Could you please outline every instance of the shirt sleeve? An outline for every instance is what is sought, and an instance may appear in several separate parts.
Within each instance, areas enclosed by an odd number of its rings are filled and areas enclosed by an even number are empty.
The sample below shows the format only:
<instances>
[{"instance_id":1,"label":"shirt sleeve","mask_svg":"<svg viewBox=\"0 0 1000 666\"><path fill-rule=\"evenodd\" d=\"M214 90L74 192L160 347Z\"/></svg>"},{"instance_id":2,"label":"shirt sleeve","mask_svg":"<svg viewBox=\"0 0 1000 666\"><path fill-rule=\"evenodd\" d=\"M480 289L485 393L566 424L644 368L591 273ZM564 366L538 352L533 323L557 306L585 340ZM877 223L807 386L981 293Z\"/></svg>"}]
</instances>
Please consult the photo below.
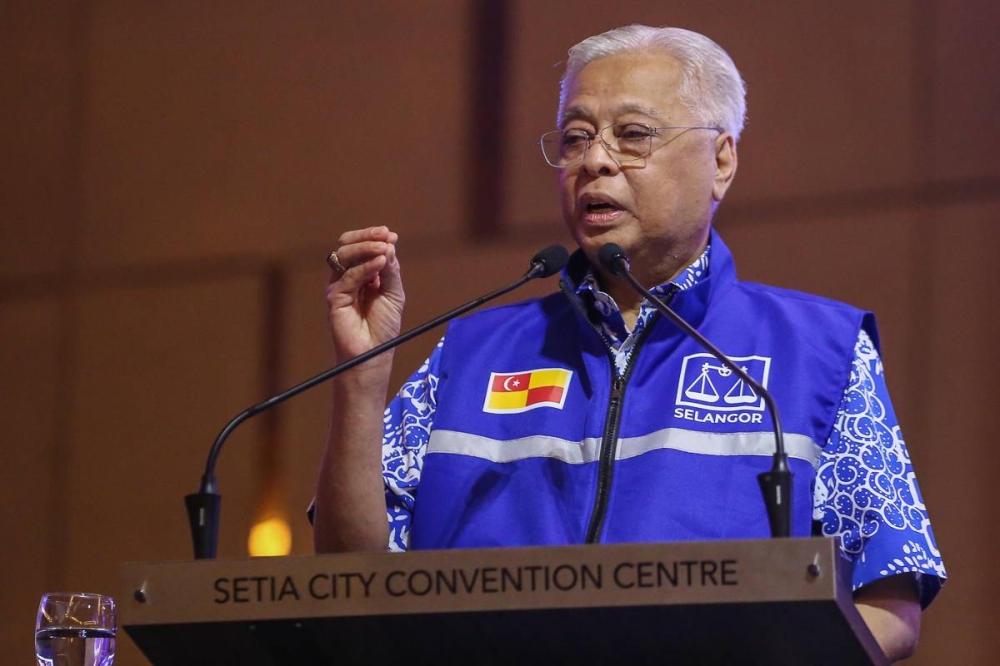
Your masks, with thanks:
<instances>
[{"instance_id":1,"label":"shirt sleeve","mask_svg":"<svg viewBox=\"0 0 1000 666\"><path fill-rule=\"evenodd\" d=\"M382 465L389 532L389 551L402 553L408 549L411 524L426 446L429 439L437 404L436 397L439 375L440 357L444 342L443 337L425 362L402 386L384 412Z\"/></svg>"},{"instance_id":2,"label":"shirt sleeve","mask_svg":"<svg viewBox=\"0 0 1000 666\"><path fill-rule=\"evenodd\" d=\"M911 572L916 573L922 606L926 607L937 594L946 576L942 560L895 413L890 401L879 354L867 333L862 329L856 343L850 376L831 434L820 455L814 494L814 520L821 522L823 536L840 536L842 550L853 562L853 590L877 580L897 574Z\"/></svg>"}]
</instances>

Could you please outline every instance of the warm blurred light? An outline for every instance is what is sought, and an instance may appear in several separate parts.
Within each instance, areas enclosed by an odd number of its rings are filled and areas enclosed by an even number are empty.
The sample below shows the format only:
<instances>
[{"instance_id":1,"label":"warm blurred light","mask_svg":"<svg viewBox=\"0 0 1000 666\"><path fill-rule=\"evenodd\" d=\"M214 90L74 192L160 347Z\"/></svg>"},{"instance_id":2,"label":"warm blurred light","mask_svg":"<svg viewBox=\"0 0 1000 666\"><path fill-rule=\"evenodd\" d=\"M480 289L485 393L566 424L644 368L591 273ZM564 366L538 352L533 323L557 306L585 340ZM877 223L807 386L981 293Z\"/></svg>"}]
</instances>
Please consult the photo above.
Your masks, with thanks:
<instances>
[{"instance_id":1,"label":"warm blurred light","mask_svg":"<svg viewBox=\"0 0 1000 666\"><path fill-rule=\"evenodd\" d=\"M282 517L272 517L255 524L251 529L248 541L248 548L250 556L281 556L288 555L291 550L292 537L289 523Z\"/></svg>"}]
</instances>

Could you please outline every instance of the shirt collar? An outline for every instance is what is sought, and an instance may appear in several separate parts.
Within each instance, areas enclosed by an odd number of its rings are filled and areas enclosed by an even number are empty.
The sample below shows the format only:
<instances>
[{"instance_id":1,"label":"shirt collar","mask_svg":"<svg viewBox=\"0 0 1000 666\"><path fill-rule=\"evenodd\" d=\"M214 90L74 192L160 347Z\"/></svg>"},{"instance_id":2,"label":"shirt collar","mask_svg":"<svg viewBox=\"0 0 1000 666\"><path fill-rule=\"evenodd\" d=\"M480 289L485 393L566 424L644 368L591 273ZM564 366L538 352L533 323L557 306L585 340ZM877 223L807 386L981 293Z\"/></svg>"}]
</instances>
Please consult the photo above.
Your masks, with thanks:
<instances>
[{"instance_id":1,"label":"shirt collar","mask_svg":"<svg viewBox=\"0 0 1000 666\"><path fill-rule=\"evenodd\" d=\"M616 349L625 343L630 341L645 328L655 309L645 298L640 305L640 312L635 326L630 332L626 327L619 308L612 297L600 289L595 272L592 267L588 265L575 289L576 293L594 316L591 321L600 327L612 348ZM707 245L705 249L687 268L671 281L658 285L650 290L653 295L662 298L672 287L678 291L688 290L708 278L711 245Z\"/></svg>"},{"instance_id":2,"label":"shirt collar","mask_svg":"<svg viewBox=\"0 0 1000 666\"><path fill-rule=\"evenodd\" d=\"M676 286L677 291L682 291L692 288L708 277L711 245L707 245L704 251L679 275L675 279L657 286L650 290L653 294L658 296L663 293L672 285ZM610 296L601 290L595 272L592 267L588 265L575 292L580 295L587 291L597 294L603 294L613 301Z\"/></svg>"}]
</instances>

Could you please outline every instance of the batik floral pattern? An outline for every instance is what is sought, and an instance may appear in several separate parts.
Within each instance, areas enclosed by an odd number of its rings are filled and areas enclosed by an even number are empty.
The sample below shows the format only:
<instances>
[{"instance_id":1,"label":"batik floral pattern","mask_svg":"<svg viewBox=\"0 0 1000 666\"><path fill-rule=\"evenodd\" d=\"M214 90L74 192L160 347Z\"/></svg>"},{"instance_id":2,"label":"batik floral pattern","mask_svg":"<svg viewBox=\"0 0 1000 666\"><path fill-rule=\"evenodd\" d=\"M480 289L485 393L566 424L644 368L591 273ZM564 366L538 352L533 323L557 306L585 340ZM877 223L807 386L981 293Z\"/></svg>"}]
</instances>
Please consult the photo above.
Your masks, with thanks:
<instances>
[{"instance_id":1,"label":"batik floral pattern","mask_svg":"<svg viewBox=\"0 0 1000 666\"><path fill-rule=\"evenodd\" d=\"M935 575L935 584L946 575L901 431L888 399L881 359L868 334L862 330L857 341L850 377L832 432L819 460L814 498L814 519L821 522L823 535L841 537L843 550L872 574L861 579L911 572Z\"/></svg>"},{"instance_id":2,"label":"batik floral pattern","mask_svg":"<svg viewBox=\"0 0 1000 666\"><path fill-rule=\"evenodd\" d=\"M436 396L439 374L437 368L444 339L442 338L431 355L400 389L384 412L383 457L383 474L390 534L389 550L395 552L408 550L410 524L427 444L436 407Z\"/></svg>"}]
</instances>

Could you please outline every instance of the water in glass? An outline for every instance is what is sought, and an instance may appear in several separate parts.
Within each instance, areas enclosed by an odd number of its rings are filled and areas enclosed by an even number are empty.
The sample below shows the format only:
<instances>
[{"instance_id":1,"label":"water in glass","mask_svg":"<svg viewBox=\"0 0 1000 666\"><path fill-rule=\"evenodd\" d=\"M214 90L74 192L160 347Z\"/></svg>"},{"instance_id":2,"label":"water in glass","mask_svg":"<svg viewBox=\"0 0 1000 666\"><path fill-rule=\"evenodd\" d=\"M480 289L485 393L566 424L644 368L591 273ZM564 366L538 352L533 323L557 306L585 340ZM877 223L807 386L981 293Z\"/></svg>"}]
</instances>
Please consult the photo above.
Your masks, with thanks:
<instances>
[{"instance_id":1,"label":"water in glass","mask_svg":"<svg viewBox=\"0 0 1000 666\"><path fill-rule=\"evenodd\" d=\"M36 657L38 666L111 666L114 661L116 626L114 599L102 595L83 593L50 593L43 596L39 608L35 636Z\"/></svg>"}]
</instances>

